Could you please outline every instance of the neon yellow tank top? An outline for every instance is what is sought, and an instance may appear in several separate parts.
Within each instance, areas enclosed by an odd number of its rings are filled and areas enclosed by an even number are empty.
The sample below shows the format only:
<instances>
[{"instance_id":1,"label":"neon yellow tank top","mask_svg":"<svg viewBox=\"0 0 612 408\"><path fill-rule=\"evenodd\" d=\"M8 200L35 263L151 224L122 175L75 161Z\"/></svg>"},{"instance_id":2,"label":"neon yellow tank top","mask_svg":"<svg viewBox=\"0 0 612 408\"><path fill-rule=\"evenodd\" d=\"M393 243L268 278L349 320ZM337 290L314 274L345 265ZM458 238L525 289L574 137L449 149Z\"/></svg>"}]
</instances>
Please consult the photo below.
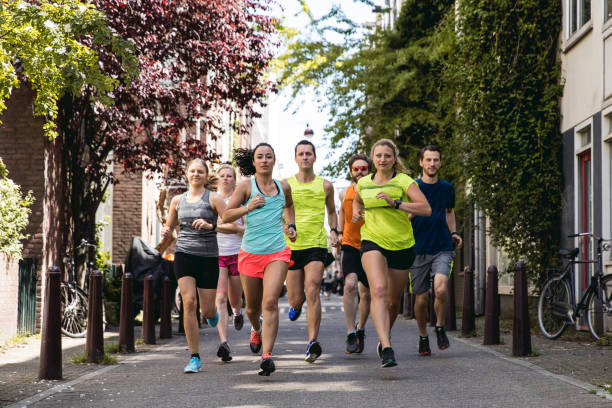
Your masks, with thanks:
<instances>
[{"instance_id":1,"label":"neon yellow tank top","mask_svg":"<svg viewBox=\"0 0 612 408\"><path fill-rule=\"evenodd\" d=\"M410 248L415 244L409 213L389 206L385 200L376 198L377 194L382 191L395 200L410 201L406 193L408 187L416 181L404 173L399 173L384 185L377 185L372 180L372 175L365 176L358 181L356 188L358 193L365 205L365 223L361 229L362 240L370 240L386 250L398 250Z\"/></svg>"},{"instance_id":2,"label":"neon yellow tank top","mask_svg":"<svg viewBox=\"0 0 612 408\"><path fill-rule=\"evenodd\" d=\"M287 179L290 186L295 210L295 222L297 230L297 240L293 242L286 238L287 245L293 250L301 250L316 247L327 248L327 236L324 228L325 206L324 178L317 176L311 183L302 183L297 180L296 175Z\"/></svg>"}]
</instances>

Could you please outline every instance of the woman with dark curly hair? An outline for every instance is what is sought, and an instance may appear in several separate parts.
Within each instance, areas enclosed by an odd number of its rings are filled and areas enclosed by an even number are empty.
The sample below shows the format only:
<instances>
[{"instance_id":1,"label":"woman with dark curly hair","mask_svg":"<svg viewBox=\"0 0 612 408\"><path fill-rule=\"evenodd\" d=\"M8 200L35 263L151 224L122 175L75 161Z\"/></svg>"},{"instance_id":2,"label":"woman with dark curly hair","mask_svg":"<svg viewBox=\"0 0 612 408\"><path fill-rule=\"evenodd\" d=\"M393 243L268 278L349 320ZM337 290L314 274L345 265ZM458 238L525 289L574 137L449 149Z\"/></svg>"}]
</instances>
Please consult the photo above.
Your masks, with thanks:
<instances>
[{"instance_id":1,"label":"woman with dark curly hair","mask_svg":"<svg viewBox=\"0 0 612 408\"><path fill-rule=\"evenodd\" d=\"M275 369L272 352L278 330L278 300L286 277L291 255L291 251L285 242L283 228L283 212L287 223L286 231L290 240L295 241L297 235L294 223L295 217L291 191L287 182L273 179L272 173L275 162L274 150L268 143L260 143L253 149L236 149L234 161L243 176L253 176L238 185L223 214L223 223L232 222L241 217L245 216L245 230L238 258L238 266L246 300L246 312L252 326L250 340L250 348L253 353L262 352L259 375L269 376ZM259 319L263 310L263 324Z\"/></svg>"}]
</instances>

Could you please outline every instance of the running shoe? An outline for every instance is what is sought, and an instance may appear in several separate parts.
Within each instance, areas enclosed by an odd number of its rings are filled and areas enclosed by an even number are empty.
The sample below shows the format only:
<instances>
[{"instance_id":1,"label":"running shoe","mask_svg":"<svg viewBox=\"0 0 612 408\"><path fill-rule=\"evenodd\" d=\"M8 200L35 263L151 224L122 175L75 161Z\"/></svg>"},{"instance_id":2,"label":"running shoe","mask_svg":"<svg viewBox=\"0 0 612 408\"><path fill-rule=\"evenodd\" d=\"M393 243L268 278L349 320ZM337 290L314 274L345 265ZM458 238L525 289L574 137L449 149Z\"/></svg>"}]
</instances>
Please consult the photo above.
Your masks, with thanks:
<instances>
[{"instance_id":1,"label":"running shoe","mask_svg":"<svg viewBox=\"0 0 612 408\"><path fill-rule=\"evenodd\" d=\"M363 329L357 329L356 334L358 347L356 353L362 353L365 347L365 330Z\"/></svg>"},{"instance_id":2,"label":"running shoe","mask_svg":"<svg viewBox=\"0 0 612 408\"><path fill-rule=\"evenodd\" d=\"M268 376L273 372L275 371L275 367L274 363L272 359L272 353L267 353L263 355L262 354L260 368L261 369L258 374L261 376Z\"/></svg>"},{"instance_id":3,"label":"running shoe","mask_svg":"<svg viewBox=\"0 0 612 408\"><path fill-rule=\"evenodd\" d=\"M301 305L298 309L291 307L289 309L288 316L291 321L296 321L300 316L302 311L302 307Z\"/></svg>"},{"instance_id":4,"label":"running shoe","mask_svg":"<svg viewBox=\"0 0 612 408\"><path fill-rule=\"evenodd\" d=\"M317 340L313 340L309 342L309 343L306 350L306 354L305 361L312 363L322 354L322 349L320 344Z\"/></svg>"},{"instance_id":5,"label":"running shoe","mask_svg":"<svg viewBox=\"0 0 612 408\"><path fill-rule=\"evenodd\" d=\"M219 320L219 315L217 311L215 315L213 318L207 319L206 319L209 326L212 327L216 327L217 324Z\"/></svg>"},{"instance_id":6,"label":"running shoe","mask_svg":"<svg viewBox=\"0 0 612 408\"><path fill-rule=\"evenodd\" d=\"M230 355L231 351L228 342L224 342L219 345L219 347L217 353L217 357L220 357L223 362L228 362L232 360L232 356Z\"/></svg>"},{"instance_id":7,"label":"running shoe","mask_svg":"<svg viewBox=\"0 0 612 408\"><path fill-rule=\"evenodd\" d=\"M184 369L184 373L198 373L202 365L201 360L197 357L192 357L190 361L186 367Z\"/></svg>"},{"instance_id":8,"label":"running shoe","mask_svg":"<svg viewBox=\"0 0 612 408\"><path fill-rule=\"evenodd\" d=\"M241 330L244 324L244 318L242 313L238 314L240 315L234 315L233 318L233 322L234 326L237 331Z\"/></svg>"},{"instance_id":9,"label":"running shoe","mask_svg":"<svg viewBox=\"0 0 612 408\"><path fill-rule=\"evenodd\" d=\"M260 350L262 346L261 333L253 330L251 330L250 339L250 348L253 353L259 353Z\"/></svg>"},{"instance_id":10,"label":"running shoe","mask_svg":"<svg viewBox=\"0 0 612 408\"><path fill-rule=\"evenodd\" d=\"M397 366L397 363L396 363L393 349L391 347L387 347L382 350L382 365L380 365L384 368Z\"/></svg>"},{"instance_id":11,"label":"running shoe","mask_svg":"<svg viewBox=\"0 0 612 408\"><path fill-rule=\"evenodd\" d=\"M436 334L437 338L437 342L439 349L443 350L447 349L450 345L448 338L445 332L445 328L442 326L436 326L435 329Z\"/></svg>"},{"instance_id":12,"label":"running shoe","mask_svg":"<svg viewBox=\"0 0 612 408\"><path fill-rule=\"evenodd\" d=\"M346 354L351 354L357 352L359 346L358 345L356 333L355 334L354 332L347 335L346 344L346 351L345 349Z\"/></svg>"},{"instance_id":13,"label":"running shoe","mask_svg":"<svg viewBox=\"0 0 612 408\"><path fill-rule=\"evenodd\" d=\"M419 336L419 354L423 356L426 356L431 355L431 350L429 344L429 340L428 336L422 337L424 336Z\"/></svg>"}]
</instances>

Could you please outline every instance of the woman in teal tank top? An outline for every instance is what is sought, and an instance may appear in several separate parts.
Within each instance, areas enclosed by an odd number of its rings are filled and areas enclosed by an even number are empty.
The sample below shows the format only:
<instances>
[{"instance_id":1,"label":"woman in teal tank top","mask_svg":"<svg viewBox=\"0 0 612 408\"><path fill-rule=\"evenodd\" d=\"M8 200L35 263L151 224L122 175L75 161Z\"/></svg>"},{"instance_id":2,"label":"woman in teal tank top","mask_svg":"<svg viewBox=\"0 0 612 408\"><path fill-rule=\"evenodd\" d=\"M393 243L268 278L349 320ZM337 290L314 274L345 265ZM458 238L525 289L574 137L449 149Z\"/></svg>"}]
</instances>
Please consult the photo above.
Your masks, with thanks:
<instances>
[{"instance_id":1,"label":"woman in teal tank top","mask_svg":"<svg viewBox=\"0 0 612 408\"><path fill-rule=\"evenodd\" d=\"M253 176L238 185L223 214L223 222L231 222L245 215L245 231L238 259L238 266L246 300L246 312L252 326L250 341L250 349L254 353L262 352L259 375L269 376L275 369L272 357L272 352L278 330L278 301L286 276L290 260L291 252L285 241L283 229L283 213L288 224L287 235L291 241L296 241L295 217L290 185L286 182L273 179L272 172L275 162L275 156L272 147L266 143L260 143L253 149L236 149L234 161L244 176ZM263 310L263 323L259 322Z\"/></svg>"},{"instance_id":2,"label":"woman in teal tank top","mask_svg":"<svg viewBox=\"0 0 612 408\"><path fill-rule=\"evenodd\" d=\"M398 149L393 142L387 139L381 139L372 146L371 157L376 169L374 174L361 178L357 184L355 197L353 201L353 213L352 222L357 223L365 218L365 222L361 229L361 261L370 285L371 299L371 315L379 338L378 353L382 360L382 367L391 367L397 365L390 341L390 331L399 311L401 297L409 278L409 270L414 260L414 239L409 218L411 214L425 216L431 215L431 208L415 181L403 172L404 168L399 157Z\"/></svg>"}]
</instances>

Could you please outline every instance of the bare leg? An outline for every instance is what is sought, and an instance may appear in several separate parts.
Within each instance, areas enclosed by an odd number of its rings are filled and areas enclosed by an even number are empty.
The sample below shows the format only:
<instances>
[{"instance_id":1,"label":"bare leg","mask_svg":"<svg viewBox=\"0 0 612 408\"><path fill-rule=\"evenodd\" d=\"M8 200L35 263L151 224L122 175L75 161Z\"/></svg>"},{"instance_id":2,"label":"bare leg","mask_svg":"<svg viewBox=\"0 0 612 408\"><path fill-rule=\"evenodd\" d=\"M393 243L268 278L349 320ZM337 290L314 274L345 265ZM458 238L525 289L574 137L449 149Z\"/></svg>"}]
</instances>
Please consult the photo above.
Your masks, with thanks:
<instances>
[{"instance_id":1,"label":"bare leg","mask_svg":"<svg viewBox=\"0 0 612 408\"><path fill-rule=\"evenodd\" d=\"M300 269L301 270L290 270L287 272L286 281L288 300L290 306L296 309L300 307L304 301L304 270Z\"/></svg>"},{"instance_id":2,"label":"bare leg","mask_svg":"<svg viewBox=\"0 0 612 408\"><path fill-rule=\"evenodd\" d=\"M427 336L427 330L428 312L429 294L428 290L427 292L416 294L415 301L415 316L416 318L420 336L425 337Z\"/></svg>"},{"instance_id":3,"label":"bare leg","mask_svg":"<svg viewBox=\"0 0 612 408\"><path fill-rule=\"evenodd\" d=\"M358 296L358 286L359 284L356 273L350 273L344 277L345 282L343 298L343 303L346 323L347 333L353 332L355 329L355 320L359 301Z\"/></svg>"},{"instance_id":4,"label":"bare leg","mask_svg":"<svg viewBox=\"0 0 612 408\"><path fill-rule=\"evenodd\" d=\"M437 319L436 326L444 326L446 323L446 316L448 304L449 295L448 290L449 283L449 279L446 275L440 274L436 274L434 278L435 302L434 307L436 313Z\"/></svg>"},{"instance_id":5,"label":"bare leg","mask_svg":"<svg viewBox=\"0 0 612 408\"><path fill-rule=\"evenodd\" d=\"M267 265L264 272L263 285L263 297L262 301L263 317L262 344L262 354L272 353L278 330L279 319L278 308L278 299L284 283L287 271L288 263L281 261L274 261Z\"/></svg>"},{"instance_id":6,"label":"bare leg","mask_svg":"<svg viewBox=\"0 0 612 408\"><path fill-rule=\"evenodd\" d=\"M389 268L388 280L389 294L389 304L390 326L392 328L400 310L401 298L409 278L409 269L395 269Z\"/></svg>"},{"instance_id":7,"label":"bare leg","mask_svg":"<svg viewBox=\"0 0 612 408\"><path fill-rule=\"evenodd\" d=\"M222 343L227 341L228 323L228 314L226 304L227 304L228 288L228 269L225 267L219 267L219 278L217 288L215 304L219 314L219 321L217 325L220 341Z\"/></svg>"},{"instance_id":8,"label":"bare leg","mask_svg":"<svg viewBox=\"0 0 612 408\"><path fill-rule=\"evenodd\" d=\"M367 251L361 256L362 264L366 273L370 287L371 299L371 311L372 319L378 335L382 348L391 347L389 336L390 327L389 310L389 305L388 270L386 258L378 251Z\"/></svg>"},{"instance_id":9,"label":"bare leg","mask_svg":"<svg viewBox=\"0 0 612 408\"><path fill-rule=\"evenodd\" d=\"M231 307L235 314L239 314L241 310L242 306L242 295L243 291L241 281L239 276L229 276L229 287L228 294Z\"/></svg>"},{"instance_id":10,"label":"bare leg","mask_svg":"<svg viewBox=\"0 0 612 408\"><path fill-rule=\"evenodd\" d=\"M195 279L189 276L178 278L178 284L182 298L184 314L183 319L185 334L190 352L192 354L199 353L199 343L198 324L196 315L197 305L197 293Z\"/></svg>"},{"instance_id":11,"label":"bare leg","mask_svg":"<svg viewBox=\"0 0 612 408\"><path fill-rule=\"evenodd\" d=\"M244 275L240 275L240 276L244 290L246 301L246 313L254 331L259 331L261 327L259 319L261 314L261 310L263 291L263 282L261 278L251 277Z\"/></svg>"},{"instance_id":12,"label":"bare leg","mask_svg":"<svg viewBox=\"0 0 612 408\"><path fill-rule=\"evenodd\" d=\"M368 317L370 313L370 306L371 300L370 289L363 284L359 283L360 298L359 305L359 317L358 328L362 330L365 326Z\"/></svg>"},{"instance_id":13,"label":"bare leg","mask_svg":"<svg viewBox=\"0 0 612 408\"><path fill-rule=\"evenodd\" d=\"M323 274L324 264L319 261L314 261L307 264L304 268L305 276L306 299L308 307L307 317L309 342L318 338L321 319L321 311L320 290Z\"/></svg>"}]
</instances>

